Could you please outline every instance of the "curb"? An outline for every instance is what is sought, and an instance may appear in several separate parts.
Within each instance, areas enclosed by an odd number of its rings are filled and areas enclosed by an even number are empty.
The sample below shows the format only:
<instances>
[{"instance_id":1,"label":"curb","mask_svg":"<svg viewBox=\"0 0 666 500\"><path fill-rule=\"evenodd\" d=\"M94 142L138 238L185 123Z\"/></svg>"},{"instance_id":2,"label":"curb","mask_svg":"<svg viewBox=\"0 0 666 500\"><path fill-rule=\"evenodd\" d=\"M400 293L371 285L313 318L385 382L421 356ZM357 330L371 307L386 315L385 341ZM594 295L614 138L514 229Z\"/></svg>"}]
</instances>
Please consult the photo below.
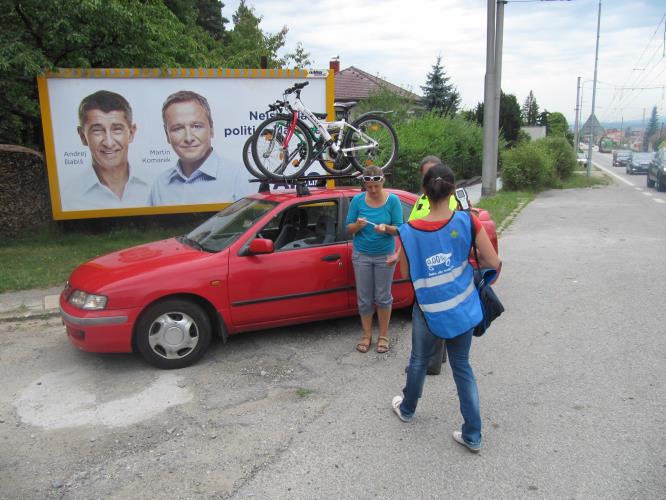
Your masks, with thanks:
<instances>
[{"instance_id":1,"label":"curb","mask_svg":"<svg viewBox=\"0 0 666 500\"><path fill-rule=\"evenodd\" d=\"M530 200L524 200L506 217L502 223L496 230L497 235L500 236L502 233L511 223L524 207L528 204Z\"/></svg>"},{"instance_id":2,"label":"curb","mask_svg":"<svg viewBox=\"0 0 666 500\"><path fill-rule=\"evenodd\" d=\"M32 319L44 319L52 317L60 316L59 310L51 310L47 311L31 311L23 313L19 315L15 312L10 312L5 315L4 314L0 315L0 323L5 322L9 322L24 321Z\"/></svg>"}]
</instances>

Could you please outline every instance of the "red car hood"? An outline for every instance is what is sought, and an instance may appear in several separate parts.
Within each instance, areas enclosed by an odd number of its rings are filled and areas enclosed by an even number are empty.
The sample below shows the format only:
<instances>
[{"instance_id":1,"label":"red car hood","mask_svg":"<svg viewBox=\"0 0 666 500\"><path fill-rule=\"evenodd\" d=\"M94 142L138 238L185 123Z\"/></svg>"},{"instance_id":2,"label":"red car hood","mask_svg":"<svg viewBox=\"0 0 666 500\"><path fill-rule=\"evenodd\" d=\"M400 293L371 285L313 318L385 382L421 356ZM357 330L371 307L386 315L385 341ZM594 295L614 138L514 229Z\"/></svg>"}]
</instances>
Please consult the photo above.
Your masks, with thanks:
<instances>
[{"instance_id":1,"label":"red car hood","mask_svg":"<svg viewBox=\"0 0 666 500\"><path fill-rule=\"evenodd\" d=\"M128 279L136 279L136 277L146 273L150 273L158 269L176 265L180 265L208 257L210 253L199 251L179 242L174 238L133 247L108 254L92 260L76 268L70 278L70 282L73 287L82 289L90 293L96 292L106 285Z\"/></svg>"}]
</instances>

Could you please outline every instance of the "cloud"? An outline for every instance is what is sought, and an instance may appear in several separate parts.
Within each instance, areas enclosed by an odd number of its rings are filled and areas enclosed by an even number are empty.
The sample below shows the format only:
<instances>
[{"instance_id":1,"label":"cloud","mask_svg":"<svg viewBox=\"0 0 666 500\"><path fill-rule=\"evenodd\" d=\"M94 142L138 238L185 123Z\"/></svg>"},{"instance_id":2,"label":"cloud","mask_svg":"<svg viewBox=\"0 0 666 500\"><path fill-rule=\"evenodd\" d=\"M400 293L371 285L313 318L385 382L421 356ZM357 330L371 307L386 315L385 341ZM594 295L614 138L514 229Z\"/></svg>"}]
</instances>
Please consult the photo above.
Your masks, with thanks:
<instances>
[{"instance_id":1,"label":"cloud","mask_svg":"<svg viewBox=\"0 0 666 500\"><path fill-rule=\"evenodd\" d=\"M388 0L380 2L365 0L293 0L289 2L273 2L256 0L249 2L263 18L261 26L265 31L274 32L288 25L287 49L291 51L299 40L311 54L317 68L327 68L331 57L340 56L342 67L355 66L418 92L439 53L446 72L461 93L463 106L470 108L483 99L486 51L486 0ZM509 2L505 7L502 79L502 90L515 95L521 105L529 91L533 91L541 108L561 112L573 123L577 76L590 81L593 76L598 1L580 0L568 2ZM664 92L659 90L625 90L621 101L618 90L608 87L637 84L666 85L666 73L659 73L666 65L663 55L663 32L648 47L642 61L650 66L641 77L633 68L666 10L659 0L603 3L602 10L598 80L607 82L606 88L599 85L597 98L598 116L602 119L636 118L642 116L642 108L657 105L664 117ZM583 115L589 114L592 89L591 83L585 82ZM230 18L239 1L225 1L225 16Z\"/></svg>"}]
</instances>

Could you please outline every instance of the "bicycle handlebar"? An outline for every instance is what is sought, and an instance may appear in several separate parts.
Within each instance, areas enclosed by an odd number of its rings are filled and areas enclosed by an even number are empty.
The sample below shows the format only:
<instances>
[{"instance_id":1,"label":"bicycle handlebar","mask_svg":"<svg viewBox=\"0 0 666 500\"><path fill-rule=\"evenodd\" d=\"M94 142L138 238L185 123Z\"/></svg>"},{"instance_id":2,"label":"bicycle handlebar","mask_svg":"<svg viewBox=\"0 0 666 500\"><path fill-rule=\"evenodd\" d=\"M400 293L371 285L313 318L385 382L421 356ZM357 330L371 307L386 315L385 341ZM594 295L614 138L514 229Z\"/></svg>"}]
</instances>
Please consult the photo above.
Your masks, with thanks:
<instances>
[{"instance_id":1,"label":"bicycle handlebar","mask_svg":"<svg viewBox=\"0 0 666 500\"><path fill-rule=\"evenodd\" d=\"M298 92L308 85L309 85L309 82L300 82L302 83L297 83L293 86L285 90L285 95L288 95L294 92Z\"/></svg>"}]
</instances>

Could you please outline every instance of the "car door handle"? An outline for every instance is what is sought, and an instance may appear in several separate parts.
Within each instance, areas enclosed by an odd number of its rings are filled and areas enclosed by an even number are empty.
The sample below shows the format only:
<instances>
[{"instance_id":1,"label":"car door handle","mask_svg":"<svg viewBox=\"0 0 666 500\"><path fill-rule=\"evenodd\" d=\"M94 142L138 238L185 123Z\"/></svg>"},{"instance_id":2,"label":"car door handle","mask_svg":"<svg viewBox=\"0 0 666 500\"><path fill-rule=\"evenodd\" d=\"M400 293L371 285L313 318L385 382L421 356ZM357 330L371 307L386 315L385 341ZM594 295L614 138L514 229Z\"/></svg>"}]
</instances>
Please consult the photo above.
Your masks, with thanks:
<instances>
[{"instance_id":1,"label":"car door handle","mask_svg":"<svg viewBox=\"0 0 666 500\"><path fill-rule=\"evenodd\" d=\"M340 259L341 258L340 254L332 254L322 257L322 260L328 262L332 262Z\"/></svg>"}]
</instances>

